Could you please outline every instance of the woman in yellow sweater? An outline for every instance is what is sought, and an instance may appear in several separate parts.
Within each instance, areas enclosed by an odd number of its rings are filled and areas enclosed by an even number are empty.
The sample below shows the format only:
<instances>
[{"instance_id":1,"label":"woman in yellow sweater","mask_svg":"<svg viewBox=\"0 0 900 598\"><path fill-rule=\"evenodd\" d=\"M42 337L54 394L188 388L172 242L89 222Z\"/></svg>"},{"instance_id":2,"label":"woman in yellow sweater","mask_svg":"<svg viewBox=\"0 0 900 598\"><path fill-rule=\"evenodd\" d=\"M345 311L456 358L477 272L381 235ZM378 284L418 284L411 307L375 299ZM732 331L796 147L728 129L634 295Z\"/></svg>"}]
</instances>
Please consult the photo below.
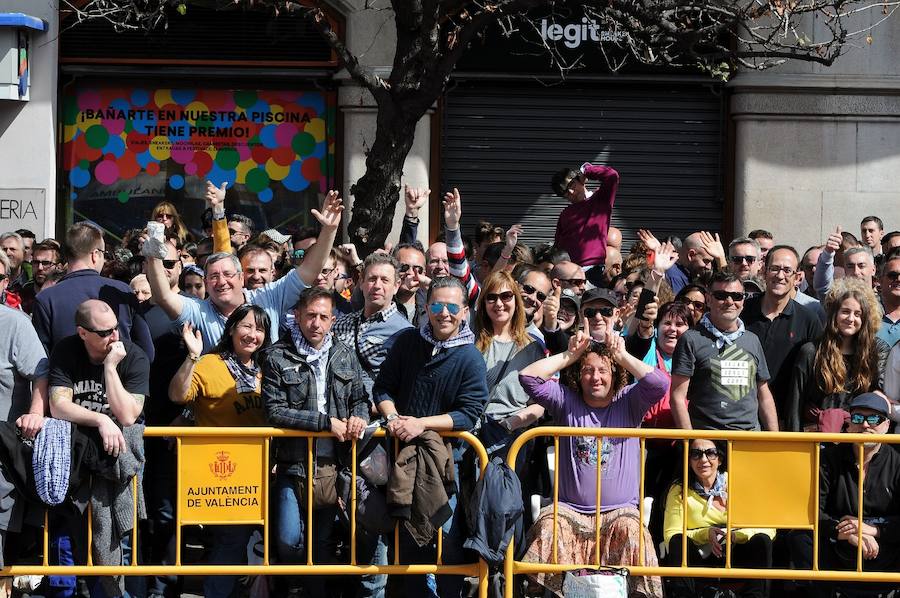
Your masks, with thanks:
<instances>
[{"instance_id":1,"label":"woman in yellow sweater","mask_svg":"<svg viewBox=\"0 0 900 598\"><path fill-rule=\"evenodd\" d=\"M709 440L695 439L689 445L689 469L686 514L688 565L708 567L725 566L725 530L727 518L727 477L724 448ZM771 566L772 544L775 534L775 529L760 529L743 528L732 530L731 549L731 565L736 568L767 568ZM670 487L666 502L664 522L664 539L668 547L668 563L672 566L680 566L682 562L682 536L683 484L679 479ZM700 594L704 580L689 578L666 578L666 596L674 598L694 598ZM762 598L768 596L765 580L746 580L736 594L743 597Z\"/></svg>"}]
</instances>

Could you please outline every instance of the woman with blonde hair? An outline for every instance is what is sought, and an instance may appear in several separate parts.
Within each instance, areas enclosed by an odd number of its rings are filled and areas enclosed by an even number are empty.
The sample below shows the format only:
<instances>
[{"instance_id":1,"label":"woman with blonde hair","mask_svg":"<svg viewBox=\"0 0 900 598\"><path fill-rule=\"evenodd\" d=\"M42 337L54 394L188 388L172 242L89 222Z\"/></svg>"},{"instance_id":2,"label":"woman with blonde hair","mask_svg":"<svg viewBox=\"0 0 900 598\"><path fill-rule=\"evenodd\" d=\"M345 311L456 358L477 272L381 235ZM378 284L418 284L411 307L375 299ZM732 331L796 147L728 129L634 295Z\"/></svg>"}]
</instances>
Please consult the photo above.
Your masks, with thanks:
<instances>
[{"instance_id":1,"label":"woman with blonde hair","mask_svg":"<svg viewBox=\"0 0 900 598\"><path fill-rule=\"evenodd\" d=\"M151 219L162 224L167 228L171 228L182 245L189 239L191 235L180 216L175 206L170 202L165 200L158 203L153 209Z\"/></svg>"},{"instance_id":2,"label":"woman with blonde hair","mask_svg":"<svg viewBox=\"0 0 900 598\"><path fill-rule=\"evenodd\" d=\"M495 271L485 280L478 300L473 328L476 336L476 346L485 358L487 370L487 383L490 393L479 431L479 437L491 456L497 454L505 457L508 447L519 433L543 416L544 408L529 403L528 397L518 380L519 371L545 356L541 346L527 334L524 303L518 286L507 271Z\"/></svg>"},{"instance_id":3,"label":"woman with blonde hair","mask_svg":"<svg viewBox=\"0 0 900 598\"><path fill-rule=\"evenodd\" d=\"M799 351L795 364L790 394L786 403L788 412L783 415L789 431L807 431L840 432L848 415L847 408L850 399L858 394L880 389L883 384L885 363L890 347L876 336L880 326L881 316L878 301L873 290L861 280L845 278L835 282L825 300L827 323L822 337L816 342L806 343Z\"/></svg>"}]
</instances>

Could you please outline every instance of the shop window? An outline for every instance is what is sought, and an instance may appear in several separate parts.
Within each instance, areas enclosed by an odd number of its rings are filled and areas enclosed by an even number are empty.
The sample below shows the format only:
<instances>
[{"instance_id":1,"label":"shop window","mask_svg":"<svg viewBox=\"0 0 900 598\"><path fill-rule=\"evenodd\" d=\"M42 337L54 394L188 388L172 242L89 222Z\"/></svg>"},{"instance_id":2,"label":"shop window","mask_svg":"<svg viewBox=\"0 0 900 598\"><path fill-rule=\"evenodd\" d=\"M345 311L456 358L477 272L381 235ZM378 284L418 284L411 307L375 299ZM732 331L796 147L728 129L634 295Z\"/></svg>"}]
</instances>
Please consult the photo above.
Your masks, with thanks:
<instances>
[{"instance_id":1,"label":"shop window","mask_svg":"<svg viewBox=\"0 0 900 598\"><path fill-rule=\"evenodd\" d=\"M312 91L221 90L79 87L63 99L63 185L70 203L67 221L92 220L114 237L120 237L129 229L143 227L155 205L163 199L174 203L189 229L199 238L207 179L217 185L228 182L226 211L248 215L260 231L273 227L290 231L311 222L310 208L316 207L325 191L334 185L334 131L335 99L332 93Z\"/></svg>"}]
</instances>

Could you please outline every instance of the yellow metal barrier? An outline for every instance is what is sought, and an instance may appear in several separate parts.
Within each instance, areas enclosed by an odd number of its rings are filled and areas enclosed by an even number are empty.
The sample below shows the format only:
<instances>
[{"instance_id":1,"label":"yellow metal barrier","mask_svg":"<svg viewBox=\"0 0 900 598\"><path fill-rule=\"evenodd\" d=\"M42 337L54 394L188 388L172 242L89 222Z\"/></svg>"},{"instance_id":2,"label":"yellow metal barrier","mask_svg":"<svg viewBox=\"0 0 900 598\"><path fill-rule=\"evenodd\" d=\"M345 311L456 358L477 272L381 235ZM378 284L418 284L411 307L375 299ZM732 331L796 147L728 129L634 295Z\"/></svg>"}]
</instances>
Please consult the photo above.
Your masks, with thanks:
<instances>
[{"instance_id":1,"label":"yellow metal barrier","mask_svg":"<svg viewBox=\"0 0 900 598\"><path fill-rule=\"evenodd\" d=\"M536 427L521 434L510 447L506 463L514 470L517 454L526 443L538 437L552 437L554 447L552 563L516 562L514 543L509 544L504 565L506 598L513 598L514 574L555 573L600 566L600 533L601 459L597 465L596 555L593 563L560 564L557 552L557 533L559 504L559 438L594 436L600 447L603 438L639 438L643 457L646 439L669 439L683 442L683 488L688 488L688 444L692 439L727 440L728 478L728 501L725 541L725 568L687 567L687 492L682 492L682 562L680 567L644 565L643 534L639 538L640 565L625 566L633 576L650 576L737 579L776 579L867 582L900 582L900 573L863 571L862 540L863 489L865 472L863 466L863 442L900 443L900 435L842 434L731 431L547 427ZM819 493L819 444L838 443L856 443L859 474L858 485L858 541L856 571L819 569ZM731 566L731 531L742 527L806 530L813 532L813 565L811 570L735 568ZM639 460L639 497L644 495L644 458ZM639 520L644 521L644 500L638 500Z\"/></svg>"},{"instance_id":2,"label":"yellow metal barrier","mask_svg":"<svg viewBox=\"0 0 900 598\"><path fill-rule=\"evenodd\" d=\"M116 566L93 566L91 554L91 519L88 513L87 565L53 566L49 564L49 526L46 514L43 536L43 562L39 565L16 565L0 570L0 576L31 575L151 576L174 575L341 575L398 574L406 575L435 574L465 575L479 578L479 597L486 598L488 567L482 559L475 563L452 565L441 565L442 537L441 528L437 532L437 558L435 564L400 564L399 523L394 527L394 565L361 565L356 562L356 492L357 462L356 439L352 441L351 461L350 534L351 555L349 564L315 565L312 558L313 516L313 483L308 484L306 527L307 561L305 565L273 564L269 563L268 504L270 475L269 450L271 439L288 437L331 438L332 434L259 427L209 428L181 427L147 427L143 436L175 438L178 457L176 499L176 561L174 565L144 565L134 558L131 564ZM262 565L184 565L181 561L181 526L195 524L232 525L254 524L263 526L264 555ZM440 432L441 437L461 439L476 450L482 472L489 461L485 449L475 436L466 432ZM234 492L211 492L213 504L199 499L202 494L190 491L211 476L223 482L207 488L227 488ZM137 504L136 499L131 538L133 547L138 547ZM308 442L308 471L313 471L314 443ZM384 437L386 432L382 429L375 431L375 437ZM134 478L132 488L136 498L138 481ZM250 467L245 466L248 460L255 464Z\"/></svg>"}]
</instances>

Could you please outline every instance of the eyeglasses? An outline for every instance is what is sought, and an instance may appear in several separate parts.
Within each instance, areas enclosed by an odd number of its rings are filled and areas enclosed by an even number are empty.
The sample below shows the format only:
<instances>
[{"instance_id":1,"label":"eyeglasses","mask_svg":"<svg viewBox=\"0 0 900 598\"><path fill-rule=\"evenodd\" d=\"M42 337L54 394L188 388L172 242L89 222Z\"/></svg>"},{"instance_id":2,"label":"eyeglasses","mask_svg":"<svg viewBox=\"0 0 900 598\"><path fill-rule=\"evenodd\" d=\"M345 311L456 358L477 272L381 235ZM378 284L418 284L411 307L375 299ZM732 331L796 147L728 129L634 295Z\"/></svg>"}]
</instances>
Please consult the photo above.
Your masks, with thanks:
<instances>
[{"instance_id":1,"label":"eyeglasses","mask_svg":"<svg viewBox=\"0 0 900 598\"><path fill-rule=\"evenodd\" d=\"M567 186L566 191L569 192L573 192L575 183L578 182L578 183L583 182L585 178L583 174L580 174L573 179Z\"/></svg>"},{"instance_id":2,"label":"eyeglasses","mask_svg":"<svg viewBox=\"0 0 900 598\"><path fill-rule=\"evenodd\" d=\"M709 460L714 460L718 459L720 455L719 451L715 448L703 449L699 449L693 448L688 450L689 458L692 460L700 460L704 456Z\"/></svg>"},{"instance_id":3,"label":"eyeglasses","mask_svg":"<svg viewBox=\"0 0 900 598\"><path fill-rule=\"evenodd\" d=\"M786 277L794 274L798 271L790 267L786 266L771 265L767 269L769 273L776 275L783 272Z\"/></svg>"},{"instance_id":4,"label":"eyeglasses","mask_svg":"<svg viewBox=\"0 0 900 598\"><path fill-rule=\"evenodd\" d=\"M105 248L96 248L91 251L91 253L99 252L101 256L105 259L107 259L107 256Z\"/></svg>"},{"instance_id":5,"label":"eyeglasses","mask_svg":"<svg viewBox=\"0 0 900 598\"><path fill-rule=\"evenodd\" d=\"M109 329L97 330L88 327L82 326L87 331L95 334L101 338L107 338L117 331L118 327L117 326Z\"/></svg>"},{"instance_id":6,"label":"eyeglasses","mask_svg":"<svg viewBox=\"0 0 900 598\"><path fill-rule=\"evenodd\" d=\"M589 308L591 307L583 309L584 316L589 319L594 318L598 313L603 317L612 317L614 313L614 307Z\"/></svg>"},{"instance_id":7,"label":"eyeglasses","mask_svg":"<svg viewBox=\"0 0 900 598\"><path fill-rule=\"evenodd\" d=\"M754 264L757 260L757 256L750 256L734 255L729 258L730 262L736 264L740 264L744 262L748 264Z\"/></svg>"},{"instance_id":8,"label":"eyeglasses","mask_svg":"<svg viewBox=\"0 0 900 598\"><path fill-rule=\"evenodd\" d=\"M330 268L324 268L321 270L321 274L323 277L327 277L331 275L331 273L335 271L337 267L334 267Z\"/></svg>"},{"instance_id":9,"label":"eyeglasses","mask_svg":"<svg viewBox=\"0 0 900 598\"><path fill-rule=\"evenodd\" d=\"M878 414L865 415L858 413L850 414L850 423L857 425L861 425L864 421L870 426L875 426L879 425L888 419L886 416Z\"/></svg>"},{"instance_id":10,"label":"eyeglasses","mask_svg":"<svg viewBox=\"0 0 900 598\"><path fill-rule=\"evenodd\" d=\"M165 269L169 270L173 269L176 265L180 263L180 260L176 259L170 260L166 259L163 259L162 262Z\"/></svg>"},{"instance_id":11,"label":"eyeglasses","mask_svg":"<svg viewBox=\"0 0 900 598\"><path fill-rule=\"evenodd\" d=\"M892 281L897 281L900 277L900 271L892 271L888 272L884 272L883 277L884 277Z\"/></svg>"},{"instance_id":12,"label":"eyeglasses","mask_svg":"<svg viewBox=\"0 0 900 598\"><path fill-rule=\"evenodd\" d=\"M539 302L543 302L548 296L544 293L539 291L534 287L530 285L525 284L521 286L525 294L531 295L535 295Z\"/></svg>"},{"instance_id":13,"label":"eyeglasses","mask_svg":"<svg viewBox=\"0 0 900 598\"><path fill-rule=\"evenodd\" d=\"M213 282L217 282L220 280L231 280L235 278L238 273L233 271L231 272L225 272L207 275L207 279Z\"/></svg>"},{"instance_id":14,"label":"eyeglasses","mask_svg":"<svg viewBox=\"0 0 900 598\"><path fill-rule=\"evenodd\" d=\"M688 301L684 303L689 306L698 311L705 311L707 307L705 302L694 300L696 301Z\"/></svg>"},{"instance_id":15,"label":"eyeglasses","mask_svg":"<svg viewBox=\"0 0 900 598\"><path fill-rule=\"evenodd\" d=\"M573 279L558 279L562 282L564 282L574 286L583 286L587 283L585 278L575 278Z\"/></svg>"},{"instance_id":16,"label":"eyeglasses","mask_svg":"<svg viewBox=\"0 0 900 598\"><path fill-rule=\"evenodd\" d=\"M499 300L505 303L507 303L513 300L515 296L512 291L505 291L500 293L489 293L485 295L486 302L495 303Z\"/></svg>"},{"instance_id":17,"label":"eyeglasses","mask_svg":"<svg viewBox=\"0 0 900 598\"><path fill-rule=\"evenodd\" d=\"M461 308L458 304L442 302L432 302L429 306L430 312L435 315L443 313L445 307L449 313L454 316L460 313Z\"/></svg>"},{"instance_id":18,"label":"eyeglasses","mask_svg":"<svg viewBox=\"0 0 900 598\"><path fill-rule=\"evenodd\" d=\"M230 228L229 227L229 232L231 236L239 235L248 236L250 236L248 234L241 231Z\"/></svg>"},{"instance_id":19,"label":"eyeglasses","mask_svg":"<svg viewBox=\"0 0 900 598\"><path fill-rule=\"evenodd\" d=\"M336 278L336 280L346 280L351 279L351 276L347 274L341 273L339 273Z\"/></svg>"},{"instance_id":20,"label":"eyeglasses","mask_svg":"<svg viewBox=\"0 0 900 598\"><path fill-rule=\"evenodd\" d=\"M746 297L746 293L742 292L729 292L721 290L711 291L711 294L716 300L720 301L724 301L729 298L735 303L743 301Z\"/></svg>"},{"instance_id":21,"label":"eyeglasses","mask_svg":"<svg viewBox=\"0 0 900 598\"><path fill-rule=\"evenodd\" d=\"M423 266L404 263L400 265L399 271L401 275L409 274L410 270L416 274L421 276L425 272L425 268Z\"/></svg>"},{"instance_id":22,"label":"eyeglasses","mask_svg":"<svg viewBox=\"0 0 900 598\"><path fill-rule=\"evenodd\" d=\"M32 260L32 264L33 266L46 268L57 264L57 262L46 260Z\"/></svg>"}]
</instances>

